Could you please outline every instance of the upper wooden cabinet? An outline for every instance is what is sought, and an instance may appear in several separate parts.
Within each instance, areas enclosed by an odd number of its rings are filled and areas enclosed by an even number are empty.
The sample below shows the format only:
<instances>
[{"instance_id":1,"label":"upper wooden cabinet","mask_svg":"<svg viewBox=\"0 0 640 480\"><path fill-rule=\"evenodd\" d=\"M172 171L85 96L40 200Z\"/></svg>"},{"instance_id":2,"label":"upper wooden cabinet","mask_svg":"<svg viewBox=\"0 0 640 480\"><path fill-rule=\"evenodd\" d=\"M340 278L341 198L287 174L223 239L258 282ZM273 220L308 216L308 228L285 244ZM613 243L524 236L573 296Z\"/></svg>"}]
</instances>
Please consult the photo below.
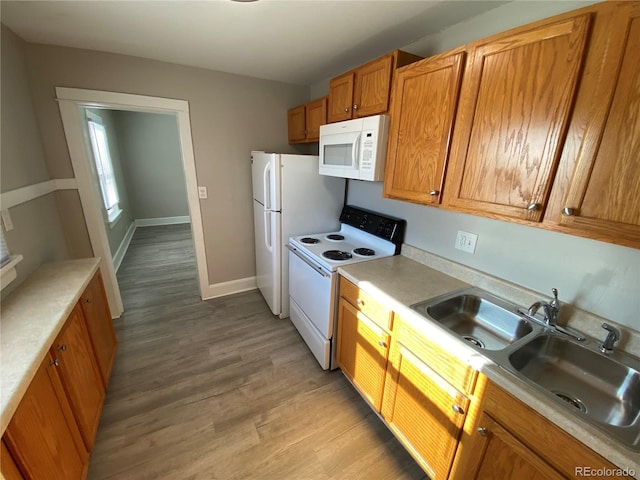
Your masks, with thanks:
<instances>
[{"instance_id":1,"label":"upper wooden cabinet","mask_svg":"<svg viewBox=\"0 0 640 480\"><path fill-rule=\"evenodd\" d=\"M389 103L392 81L392 74L395 69L416 61L423 58L406 52L396 50L390 53L330 80L329 89L327 120L330 123L383 113L389 111Z\"/></svg>"},{"instance_id":2,"label":"upper wooden cabinet","mask_svg":"<svg viewBox=\"0 0 640 480\"><path fill-rule=\"evenodd\" d=\"M640 2L624 2L620 4L605 2L601 22L597 19L594 31L594 59L586 64L584 80L576 103L575 112L555 187L559 193L559 197L545 217L551 224L556 223L567 232L634 247L640 248L640 60ZM611 12L609 23L605 14Z\"/></svg>"},{"instance_id":3,"label":"upper wooden cabinet","mask_svg":"<svg viewBox=\"0 0 640 480\"><path fill-rule=\"evenodd\" d=\"M326 123L327 97L323 97L319 99L314 100L288 110L288 135L289 143L304 143L317 142L319 139L320 126Z\"/></svg>"},{"instance_id":4,"label":"upper wooden cabinet","mask_svg":"<svg viewBox=\"0 0 640 480\"><path fill-rule=\"evenodd\" d=\"M425 59L399 69L396 73L394 81L394 92L391 110L391 125L384 185L384 196L424 204L436 204L440 203L454 122L458 101L458 97L463 68L464 51Z\"/></svg>"},{"instance_id":5,"label":"upper wooden cabinet","mask_svg":"<svg viewBox=\"0 0 640 480\"><path fill-rule=\"evenodd\" d=\"M104 387L106 388L110 377L117 346L117 341L102 279L100 272L97 272L81 296L80 303L93 349L97 362Z\"/></svg>"},{"instance_id":6,"label":"upper wooden cabinet","mask_svg":"<svg viewBox=\"0 0 640 480\"><path fill-rule=\"evenodd\" d=\"M454 209L502 218L512 218L538 222L542 219L562 147L582 67L592 14L585 13L575 16L554 18L470 44L453 138L450 168L445 185L444 202Z\"/></svg>"}]
</instances>

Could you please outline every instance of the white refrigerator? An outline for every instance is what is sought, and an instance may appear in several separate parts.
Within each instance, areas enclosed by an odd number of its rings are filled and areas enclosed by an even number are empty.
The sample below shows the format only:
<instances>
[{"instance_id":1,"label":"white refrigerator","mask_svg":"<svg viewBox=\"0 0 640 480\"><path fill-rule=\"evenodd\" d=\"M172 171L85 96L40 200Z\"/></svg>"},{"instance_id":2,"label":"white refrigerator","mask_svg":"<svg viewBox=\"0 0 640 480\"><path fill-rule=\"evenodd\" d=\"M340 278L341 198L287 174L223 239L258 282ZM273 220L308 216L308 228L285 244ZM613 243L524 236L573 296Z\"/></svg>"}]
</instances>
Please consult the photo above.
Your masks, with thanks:
<instances>
[{"instance_id":1,"label":"white refrigerator","mask_svg":"<svg viewBox=\"0 0 640 480\"><path fill-rule=\"evenodd\" d=\"M293 236L327 231L338 230L340 225L339 216L344 203L345 179L319 175L319 156L279 154L253 151L251 155L256 261L256 276L257 286L274 314L284 318L289 317L288 256L286 247L289 237Z\"/></svg>"}]
</instances>

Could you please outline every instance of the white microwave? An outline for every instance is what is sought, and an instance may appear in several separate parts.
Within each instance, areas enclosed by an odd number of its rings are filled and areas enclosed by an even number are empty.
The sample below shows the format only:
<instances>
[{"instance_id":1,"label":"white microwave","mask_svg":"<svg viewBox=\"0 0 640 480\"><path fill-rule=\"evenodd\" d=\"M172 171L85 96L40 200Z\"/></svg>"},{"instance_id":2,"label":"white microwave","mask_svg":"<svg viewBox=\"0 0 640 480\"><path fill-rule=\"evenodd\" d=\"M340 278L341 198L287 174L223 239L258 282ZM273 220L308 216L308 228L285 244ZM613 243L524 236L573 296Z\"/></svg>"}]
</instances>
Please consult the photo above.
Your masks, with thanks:
<instances>
[{"instance_id":1,"label":"white microwave","mask_svg":"<svg viewBox=\"0 0 640 480\"><path fill-rule=\"evenodd\" d=\"M384 177L384 169L385 165L390 117L385 114L355 119L320 126L319 152L319 173L323 175L370 181L382 181Z\"/></svg>"}]
</instances>

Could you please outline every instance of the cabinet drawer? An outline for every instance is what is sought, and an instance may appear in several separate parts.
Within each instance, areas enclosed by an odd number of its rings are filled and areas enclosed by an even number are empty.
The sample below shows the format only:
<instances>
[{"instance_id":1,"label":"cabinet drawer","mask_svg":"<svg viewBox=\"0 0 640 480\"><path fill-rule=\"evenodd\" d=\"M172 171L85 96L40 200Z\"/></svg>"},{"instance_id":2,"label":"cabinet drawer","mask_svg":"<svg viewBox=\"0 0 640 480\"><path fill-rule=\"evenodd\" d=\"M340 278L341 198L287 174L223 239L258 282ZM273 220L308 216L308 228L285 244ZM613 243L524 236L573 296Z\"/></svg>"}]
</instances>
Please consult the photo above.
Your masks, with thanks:
<instances>
[{"instance_id":1,"label":"cabinet drawer","mask_svg":"<svg viewBox=\"0 0 640 480\"><path fill-rule=\"evenodd\" d=\"M477 376L477 371L462 362L454 355L441 348L435 343L430 341L425 335L418 332L396 315L394 325L394 337L418 356L421 360L445 379L452 385L462 392L468 394L472 394Z\"/></svg>"},{"instance_id":2,"label":"cabinet drawer","mask_svg":"<svg viewBox=\"0 0 640 480\"><path fill-rule=\"evenodd\" d=\"M355 307L380 327L391 332L392 326L393 312L376 301L372 296L361 290L351 282L342 277L340 279L340 296L344 298Z\"/></svg>"}]
</instances>

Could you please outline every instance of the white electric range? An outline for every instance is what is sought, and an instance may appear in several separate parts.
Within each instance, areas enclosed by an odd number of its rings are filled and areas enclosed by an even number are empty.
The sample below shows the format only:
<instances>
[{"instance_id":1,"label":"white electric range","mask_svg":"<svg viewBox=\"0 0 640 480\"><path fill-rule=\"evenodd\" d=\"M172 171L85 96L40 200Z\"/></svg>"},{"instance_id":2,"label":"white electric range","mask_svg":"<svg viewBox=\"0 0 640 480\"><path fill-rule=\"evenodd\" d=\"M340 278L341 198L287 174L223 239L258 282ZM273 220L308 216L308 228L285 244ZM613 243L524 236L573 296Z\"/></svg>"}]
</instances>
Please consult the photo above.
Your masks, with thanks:
<instances>
[{"instance_id":1,"label":"white electric range","mask_svg":"<svg viewBox=\"0 0 640 480\"><path fill-rule=\"evenodd\" d=\"M334 333L336 328L338 296L338 278L337 269L341 266L388 257L399 253L406 221L351 206L344 206L340 217L341 227L338 231L292 237L289 240L289 273L290 319L323 369L336 369Z\"/></svg>"}]
</instances>

